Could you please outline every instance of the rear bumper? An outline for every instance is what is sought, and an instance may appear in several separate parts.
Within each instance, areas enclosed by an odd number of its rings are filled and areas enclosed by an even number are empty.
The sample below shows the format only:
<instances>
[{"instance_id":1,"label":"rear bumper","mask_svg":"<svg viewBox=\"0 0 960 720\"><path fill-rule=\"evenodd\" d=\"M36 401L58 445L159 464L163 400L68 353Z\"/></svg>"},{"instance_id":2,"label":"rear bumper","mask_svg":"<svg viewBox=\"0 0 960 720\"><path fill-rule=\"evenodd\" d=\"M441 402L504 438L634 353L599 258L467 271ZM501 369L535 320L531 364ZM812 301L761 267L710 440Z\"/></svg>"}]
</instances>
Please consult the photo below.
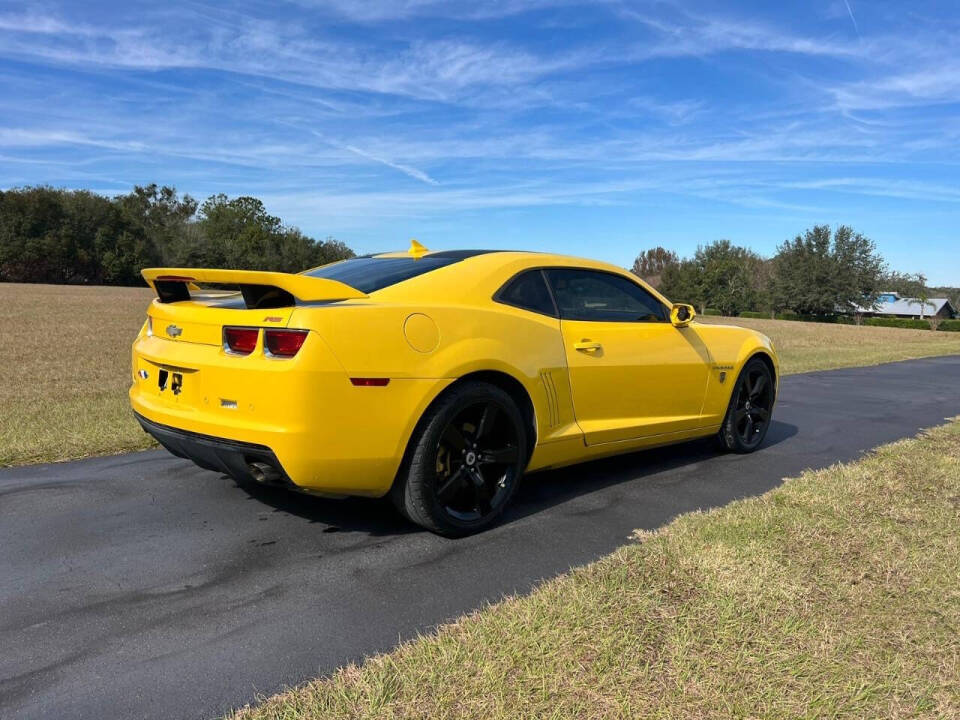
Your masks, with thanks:
<instances>
[{"instance_id":1,"label":"rear bumper","mask_svg":"<svg viewBox=\"0 0 960 720\"><path fill-rule=\"evenodd\" d=\"M288 360L271 358L258 350L245 357L230 356L221 346L173 341L141 335L133 345L130 404L144 428L175 455L189 458L204 467L244 478L250 473L247 461L265 456L281 469L285 478L299 489L334 495L382 496L390 489L414 426L431 400L450 383L449 379L392 379L386 387L357 387L319 337L312 333L297 356ZM182 391L176 394L158 385L161 370L182 375Z\"/></svg>"},{"instance_id":2,"label":"rear bumper","mask_svg":"<svg viewBox=\"0 0 960 720\"><path fill-rule=\"evenodd\" d=\"M277 470L282 477L275 484L295 487L273 451L268 447L251 443L240 442L187 431L154 422L135 412L133 413L144 430L175 456L190 460L202 468L223 473L240 480L257 481L250 469L250 463L263 463Z\"/></svg>"}]
</instances>

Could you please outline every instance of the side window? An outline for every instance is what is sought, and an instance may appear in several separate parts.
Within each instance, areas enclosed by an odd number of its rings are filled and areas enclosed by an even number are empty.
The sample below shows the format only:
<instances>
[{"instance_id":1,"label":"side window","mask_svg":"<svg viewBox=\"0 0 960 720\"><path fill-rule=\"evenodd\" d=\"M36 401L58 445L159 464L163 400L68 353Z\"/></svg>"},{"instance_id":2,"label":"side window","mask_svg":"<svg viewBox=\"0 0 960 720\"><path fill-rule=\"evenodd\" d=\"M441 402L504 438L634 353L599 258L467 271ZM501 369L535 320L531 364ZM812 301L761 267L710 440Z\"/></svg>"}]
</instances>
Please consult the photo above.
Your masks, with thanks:
<instances>
[{"instance_id":1,"label":"side window","mask_svg":"<svg viewBox=\"0 0 960 720\"><path fill-rule=\"evenodd\" d=\"M645 289L626 278L612 273L582 269L557 269L547 271L562 319L616 322L667 322L666 307Z\"/></svg>"},{"instance_id":2,"label":"side window","mask_svg":"<svg viewBox=\"0 0 960 720\"><path fill-rule=\"evenodd\" d=\"M525 272L511 279L495 296L496 301L538 313L556 317L556 311L541 270L537 269Z\"/></svg>"}]
</instances>

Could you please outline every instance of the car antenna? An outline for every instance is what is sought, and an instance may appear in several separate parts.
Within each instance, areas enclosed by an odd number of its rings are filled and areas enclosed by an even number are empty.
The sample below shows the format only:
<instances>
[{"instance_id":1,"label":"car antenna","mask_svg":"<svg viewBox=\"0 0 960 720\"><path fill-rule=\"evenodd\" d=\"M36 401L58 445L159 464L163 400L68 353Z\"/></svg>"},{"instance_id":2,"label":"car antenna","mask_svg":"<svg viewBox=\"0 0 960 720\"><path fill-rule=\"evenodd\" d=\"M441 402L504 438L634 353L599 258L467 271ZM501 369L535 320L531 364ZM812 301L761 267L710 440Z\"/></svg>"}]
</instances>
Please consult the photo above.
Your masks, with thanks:
<instances>
[{"instance_id":1,"label":"car antenna","mask_svg":"<svg viewBox=\"0 0 960 720\"><path fill-rule=\"evenodd\" d=\"M428 248L414 238L411 238L408 254L415 258L418 258L429 252Z\"/></svg>"}]
</instances>

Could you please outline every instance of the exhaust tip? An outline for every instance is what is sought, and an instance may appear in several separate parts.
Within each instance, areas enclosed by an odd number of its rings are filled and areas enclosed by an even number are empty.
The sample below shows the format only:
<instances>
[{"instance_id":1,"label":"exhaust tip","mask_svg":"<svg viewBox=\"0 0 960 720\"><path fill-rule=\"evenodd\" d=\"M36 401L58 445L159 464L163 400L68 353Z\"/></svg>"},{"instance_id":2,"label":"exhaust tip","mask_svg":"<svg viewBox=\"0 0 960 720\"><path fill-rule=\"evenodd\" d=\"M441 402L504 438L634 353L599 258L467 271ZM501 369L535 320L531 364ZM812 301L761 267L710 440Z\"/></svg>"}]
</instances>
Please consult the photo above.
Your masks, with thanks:
<instances>
[{"instance_id":1,"label":"exhaust tip","mask_svg":"<svg viewBox=\"0 0 960 720\"><path fill-rule=\"evenodd\" d=\"M260 462L252 462L248 464L248 468L254 480L259 483L264 484L272 484L280 482L283 478L282 473L276 468L268 463Z\"/></svg>"}]
</instances>

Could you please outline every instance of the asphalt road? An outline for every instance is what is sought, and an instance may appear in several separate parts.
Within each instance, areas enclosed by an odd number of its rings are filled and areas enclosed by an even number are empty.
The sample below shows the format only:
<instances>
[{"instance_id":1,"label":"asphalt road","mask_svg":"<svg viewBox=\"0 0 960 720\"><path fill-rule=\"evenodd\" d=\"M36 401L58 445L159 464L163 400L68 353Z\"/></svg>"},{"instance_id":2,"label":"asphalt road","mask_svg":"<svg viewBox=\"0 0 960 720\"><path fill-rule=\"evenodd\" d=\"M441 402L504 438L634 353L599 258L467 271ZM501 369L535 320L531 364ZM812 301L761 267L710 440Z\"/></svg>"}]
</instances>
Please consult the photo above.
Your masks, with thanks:
<instances>
[{"instance_id":1,"label":"asphalt road","mask_svg":"<svg viewBox=\"0 0 960 720\"><path fill-rule=\"evenodd\" d=\"M0 718L207 718L380 650L505 594L528 591L538 581L594 559L624 543L634 528L656 529L680 513L762 493L803 469L853 459L871 447L907 436L960 413L960 356L785 377L766 446L751 456L719 455L710 442L700 441L530 476L522 484L504 524L482 535L458 541L445 540L404 524L384 502L356 500L328 501L265 490L251 494L225 478L159 451L0 471Z\"/></svg>"}]
</instances>

